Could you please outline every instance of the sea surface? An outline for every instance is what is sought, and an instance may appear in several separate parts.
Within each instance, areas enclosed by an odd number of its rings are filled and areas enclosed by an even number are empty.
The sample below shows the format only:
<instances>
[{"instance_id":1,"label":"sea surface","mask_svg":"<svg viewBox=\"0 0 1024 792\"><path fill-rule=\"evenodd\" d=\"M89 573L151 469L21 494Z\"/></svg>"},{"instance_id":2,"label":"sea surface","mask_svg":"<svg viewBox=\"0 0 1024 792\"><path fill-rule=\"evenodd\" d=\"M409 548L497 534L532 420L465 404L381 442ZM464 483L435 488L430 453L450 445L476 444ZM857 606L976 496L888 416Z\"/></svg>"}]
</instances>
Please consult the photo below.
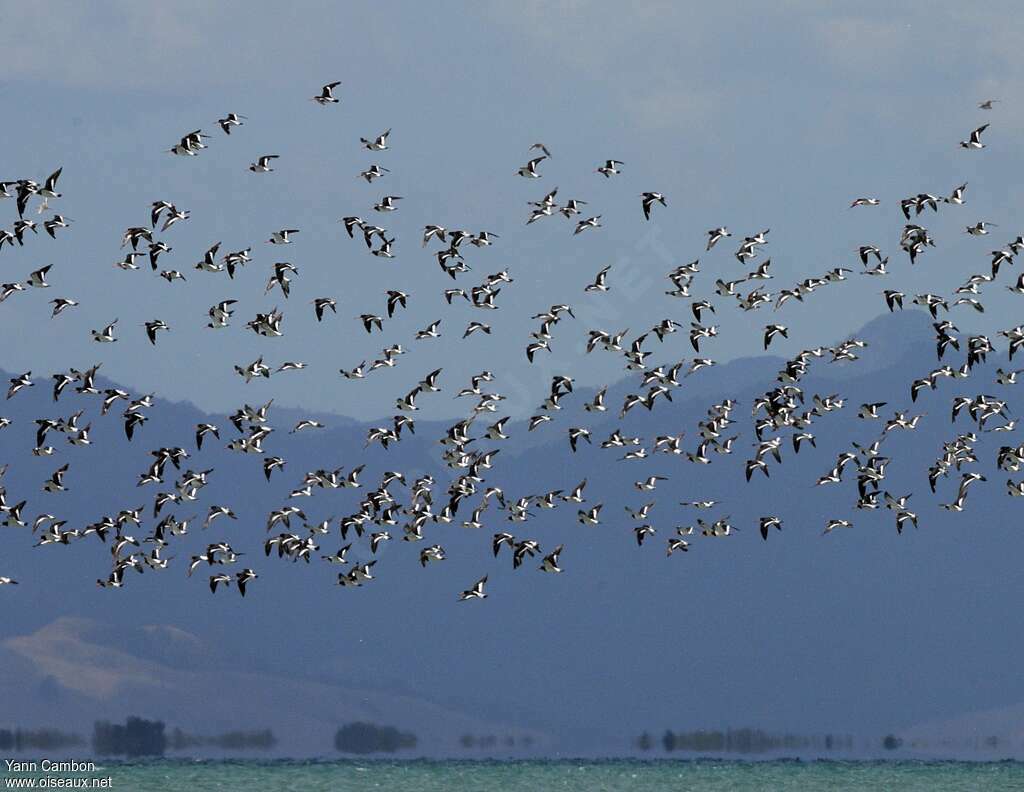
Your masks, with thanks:
<instances>
[{"instance_id":1,"label":"sea surface","mask_svg":"<svg viewBox=\"0 0 1024 792\"><path fill-rule=\"evenodd\" d=\"M616 760L484 761L287 761L205 761L167 760L132 763L96 761L96 770L85 773L9 773L0 762L0 789L17 788L10 782L22 778L21 788L31 788L25 780L66 777L112 779L108 788L128 792L202 792L206 790L287 791L304 792L374 790L393 792L541 792L545 790L577 790L588 792L711 790L725 792L783 792L793 790L935 792L1024 790L1024 762L841 761L805 761L789 760L742 762L711 760L651 761Z\"/></svg>"}]
</instances>

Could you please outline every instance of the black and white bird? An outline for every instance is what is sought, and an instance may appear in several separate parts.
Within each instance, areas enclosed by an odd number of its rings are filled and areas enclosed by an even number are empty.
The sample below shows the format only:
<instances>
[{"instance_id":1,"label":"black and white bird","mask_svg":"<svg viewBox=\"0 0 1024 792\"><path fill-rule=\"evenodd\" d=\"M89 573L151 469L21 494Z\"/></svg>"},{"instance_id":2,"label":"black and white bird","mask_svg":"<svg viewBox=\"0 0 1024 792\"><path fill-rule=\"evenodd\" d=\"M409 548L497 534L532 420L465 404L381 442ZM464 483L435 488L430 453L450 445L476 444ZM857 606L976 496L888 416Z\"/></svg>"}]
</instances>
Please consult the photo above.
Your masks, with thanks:
<instances>
[{"instance_id":1,"label":"black and white bird","mask_svg":"<svg viewBox=\"0 0 1024 792\"><path fill-rule=\"evenodd\" d=\"M114 328L118 322L117 318L100 330L101 331L91 330L92 339L97 342L106 343L116 342L118 340L114 335Z\"/></svg>"},{"instance_id":2,"label":"black and white bird","mask_svg":"<svg viewBox=\"0 0 1024 792\"><path fill-rule=\"evenodd\" d=\"M247 117L230 111L224 118L218 120L217 122L225 134L230 135L232 127L240 126L243 125L242 121L247 119Z\"/></svg>"},{"instance_id":3,"label":"black and white bird","mask_svg":"<svg viewBox=\"0 0 1024 792\"><path fill-rule=\"evenodd\" d=\"M218 585L225 586L229 586L234 580L231 575L224 573L211 575L209 579L209 586L212 593L216 593Z\"/></svg>"},{"instance_id":4,"label":"black and white bird","mask_svg":"<svg viewBox=\"0 0 1024 792\"><path fill-rule=\"evenodd\" d=\"M964 183L954 188L949 197L943 199L944 202L956 205L962 205L965 203L964 198L964 193L967 187L967 183Z\"/></svg>"},{"instance_id":5,"label":"black and white bird","mask_svg":"<svg viewBox=\"0 0 1024 792\"><path fill-rule=\"evenodd\" d=\"M390 128L372 140L369 140L365 138L360 138L360 141L366 149L374 151L382 151L388 149L387 139L391 132Z\"/></svg>"},{"instance_id":6,"label":"black and white bird","mask_svg":"<svg viewBox=\"0 0 1024 792\"><path fill-rule=\"evenodd\" d=\"M597 215L580 221L578 222L573 235L577 235L585 230L591 228L597 228L601 227L601 215Z\"/></svg>"},{"instance_id":7,"label":"black and white bird","mask_svg":"<svg viewBox=\"0 0 1024 792\"><path fill-rule=\"evenodd\" d=\"M563 571L558 564L559 557L563 549L563 545L558 545L555 549L544 557L539 569L542 571L550 573L559 573Z\"/></svg>"},{"instance_id":8,"label":"black and white bird","mask_svg":"<svg viewBox=\"0 0 1024 792\"><path fill-rule=\"evenodd\" d=\"M43 490L50 493L63 492L67 490L64 484L64 478L70 466L66 463L55 471L47 481L43 484Z\"/></svg>"},{"instance_id":9,"label":"black and white bird","mask_svg":"<svg viewBox=\"0 0 1024 792\"><path fill-rule=\"evenodd\" d=\"M49 199L58 199L62 197L62 194L56 191L56 184L62 172L62 168L59 168L49 176L45 181L44 185L36 190L35 194L44 200L37 211L41 214L48 206Z\"/></svg>"},{"instance_id":10,"label":"black and white bird","mask_svg":"<svg viewBox=\"0 0 1024 792\"><path fill-rule=\"evenodd\" d=\"M720 240L731 235L731 234L725 226L707 230L708 240L706 247L706 251L710 251Z\"/></svg>"},{"instance_id":11,"label":"black and white bird","mask_svg":"<svg viewBox=\"0 0 1024 792\"><path fill-rule=\"evenodd\" d=\"M523 166L518 169L518 175L527 178L540 178L541 174L537 170L537 168L541 162L548 158L544 155L530 160Z\"/></svg>"},{"instance_id":12,"label":"black and white bird","mask_svg":"<svg viewBox=\"0 0 1024 792\"><path fill-rule=\"evenodd\" d=\"M245 568L236 574L237 587L240 594L243 598L245 596L247 584L256 579L258 575L255 571L249 568Z\"/></svg>"},{"instance_id":13,"label":"black and white bird","mask_svg":"<svg viewBox=\"0 0 1024 792\"><path fill-rule=\"evenodd\" d=\"M606 283L607 276L612 266L608 265L601 269L597 274L593 283L589 284L585 287L584 291L589 293L594 292L605 292L609 290L609 288Z\"/></svg>"},{"instance_id":14,"label":"black and white bird","mask_svg":"<svg viewBox=\"0 0 1024 792\"><path fill-rule=\"evenodd\" d=\"M763 540L767 540L769 530L773 527L780 531L782 530L782 520L776 516L760 517L759 530Z\"/></svg>"},{"instance_id":15,"label":"black and white bird","mask_svg":"<svg viewBox=\"0 0 1024 792\"><path fill-rule=\"evenodd\" d=\"M386 195L378 203L373 206L374 210L380 212L392 212L397 210L397 205L396 207L394 201L402 200L401 196Z\"/></svg>"},{"instance_id":16,"label":"black and white bird","mask_svg":"<svg viewBox=\"0 0 1024 792\"><path fill-rule=\"evenodd\" d=\"M765 351L767 350L772 340L778 335L788 339L788 328L779 324L770 324L765 327L763 343Z\"/></svg>"},{"instance_id":17,"label":"black and white bird","mask_svg":"<svg viewBox=\"0 0 1024 792\"><path fill-rule=\"evenodd\" d=\"M335 88L342 84L339 80L324 85L319 95L312 97L312 101L316 102L322 106L339 102L340 100L332 95Z\"/></svg>"},{"instance_id":18,"label":"black and white bird","mask_svg":"<svg viewBox=\"0 0 1024 792\"><path fill-rule=\"evenodd\" d=\"M147 337L152 345L155 345L156 341L157 332L162 330L166 331L170 329L166 323L159 319L145 322L144 325Z\"/></svg>"},{"instance_id":19,"label":"black and white bird","mask_svg":"<svg viewBox=\"0 0 1024 792\"><path fill-rule=\"evenodd\" d=\"M50 301L53 306L51 318L55 318L69 308L78 306L80 304L76 301L68 298L57 298Z\"/></svg>"},{"instance_id":20,"label":"black and white bird","mask_svg":"<svg viewBox=\"0 0 1024 792\"><path fill-rule=\"evenodd\" d=\"M829 533L838 528L850 528L854 526L849 520L832 518L832 519L828 520L822 535Z\"/></svg>"},{"instance_id":21,"label":"black and white bird","mask_svg":"<svg viewBox=\"0 0 1024 792\"><path fill-rule=\"evenodd\" d=\"M329 308L332 312L336 314L336 299L329 297L322 297L320 298L316 298L311 302L314 306L314 311L318 322L322 321L325 310Z\"/></svg>"},{"instance_id":22,"label":"black and white bird","mask_svg":"<svg viewBox=\"0 0 1024 792\"><path fill-rule=\"evenodd\" d=\"M267 242L273 244L291 244L292 242L289 236L299 233L299 229L281 229L281 230L273 232Z\"/></svg>"},{"instance_id":23,"label":"black and white bird","mask_svg":"<svg viewBox=\"0 0 1024 792\"><path fill-rule=\"evenodd\" d=\"M641 193L642 203L642 209L646 220L650 219L651 208L655 203L659 203L663 206L667 206L666 200L663 194L659 192L645 192Z\"/></svg>"},{"instance_id":24,"label":"black and white bird","mask_svg":"<svg viewBox=\"0 0 1024 792\"><path fill-rule=\"evenodd\" d=\"M50 284L46 283L46 276L52 267L52 265L47 265L32 272L24 284L28 287L37 288L48 288Z\"/></svg>"},{"instance_id":25,"label":"black and white bird","mask_svg":"<svg viewBox=\"0 0 1024 792\"><path fill-rule=\"evenodd\" d=\"M472 599L482 599L488 596L485 591L485 586L489 577L486 575L481 578L470 588L462 592L459 596L459 601L464 601Z\"/></svg>"},{"instance_id":26,"label":"black and white bird","mask_svg":"<svg viewBox=\"0 0 1024 792\"><path fill-rule=\"evenodd\" d=\"M981 149L986 147L981 141L981 136L990 125L987 123L973 130L968 139L960 142L960 147L967 149Z\"/></svg>"},{"instance_id":27,"label":"black and white bird","mask_svg":"<svg viewBox=\"0 0 1024 792\"><path fill-rule=\"evenodd\" d=\"M280 155L261 155L256 162L250 164L249 169L250 171L258 173L264 173L273 172L275 168L271 167L271 162L276 159L280 158Z\"/></svg>"},{"instance_id":28,"label":"black and white bird","mask_svg":"<svg viewBox=\"0 0 1024 792\"><path fill-rule=\"evenodd\" d=\"M359 177L365 179L367 183L371 183L376 179L381 177L385 174L390 172L390 170L377 164L373 164L367 169L358 174Z\"/></svg>"},{"instance_id":29,"label":"black and white bird","mask_svg":"<svg viewBox=\"0 0 1024 792\"><path fill-rule=\"evenodd\" d=\"M51 238L56 239L56 230L70 228L72 221L59 214L55 214L52 218L48 219L43 222L44 229Z\"/></svg>"},{"instance_id":30,"label":"black and white bird","mask_svg":"<svg viewBox=\"0 0 1024 792\"><path fill-rule=\"evenodd\" d=\"M33 386L34 384L31 378L32 371L28 371L10 379L10 383L6 397L8 400L17 393L24 388ZM41 445L41 442L36 444Z\"/></svg>"},{"instance_id":31,"label":"black and white bird","mask_svg":"<svg viewBox=\"0 0 1024 792\"><path fill-rule=\"evenodd\" d=\"M974 225L966 227L965 233L975 236L982 236L990 233L988 229L991 227L996 227L996 224L984 221L977 221Z\"/></svg>"}]
</instances>

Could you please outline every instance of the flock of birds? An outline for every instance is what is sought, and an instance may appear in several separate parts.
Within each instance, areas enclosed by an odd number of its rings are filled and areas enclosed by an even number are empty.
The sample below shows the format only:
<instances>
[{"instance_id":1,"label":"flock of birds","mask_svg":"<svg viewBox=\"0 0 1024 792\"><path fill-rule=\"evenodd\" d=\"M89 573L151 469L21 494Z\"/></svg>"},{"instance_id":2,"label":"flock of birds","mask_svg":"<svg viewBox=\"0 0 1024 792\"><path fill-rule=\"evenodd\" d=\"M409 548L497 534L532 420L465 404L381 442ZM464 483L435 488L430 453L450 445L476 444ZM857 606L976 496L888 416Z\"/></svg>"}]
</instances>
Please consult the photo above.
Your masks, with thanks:
<instances>
[{"instance_id":1,"label":"flock of birds","mask_svg":"<svg viewBox=\"0 0 1024 792\"><path fill-rule=\"evenodd\" d=\"M505 397L495 390L496 375L484 370L453 392L468 416L448 427L438 443L442 463L454 473L446 487L429 474L409 481L403 473L390 470L371 486L359 479L365 467L308 470L284 504L267 514L265 556L336 565L338 586L359 587L375 579L378 548L395 538L419 548L419 563L426 568L447 558L434 526L453 523L475 531L500 518L508 529L492 533L492 555L508 554L515 570L530 562L545 573L560 573L563 545L545 547L522 533L536 510L575 508L578 523L592 527L604 523L603 503L588 499L586 478L571 488L515 496L488 482L511 417L492 419ZM270 402L256 407L245 404L228 417L237 436L221 437L226 428L203 422L179 446L154 448L136 486L156 488L147 536L135 538L149 517L147 507L126 508L86 526L66 528L67 521L48 511L29 516L28 501L6 492L0 467L0 525L31 530L38 547L96 539L109 545L112 567L96 584L115 589L127 585L126 573L165 570L173 559L168 549L199 524L198 517L179 518L174 508L194 509L215 470L181 468L214 439L236 453L260 456L266 481L285 470L286 460L265 449L274 433ZM666 274L672 288L664 292L693 316L689 323L668 317L630 338L627 331L586 328L586 353L618 355L636 386L618 409L620 419L641 406L649 412L683 386L685 379L716 364L706 353L720 329L707 320L728 310L777 312L789 302L803 303L815 291L845 281L855 270L840 266L771 293L771 260L762 256L771 232L767 228L743 237L733 255L745 272L731 281L719 276L703 293L695 288L703 270L698 259ZM753 452L744 464L745 479L769 475L787 447L815 446L814 426L824 415L848 408L840 394L805 394L799 383L816 361L856 361L865 342L854 337L834 346L803 349L786 361L772 386L752 402ZM1019 236L991 254L989 271L972 275L951 295L923 293L910 298L933 316L938 367L910 384L910 402L945 378L967 378L995 347L985 334L962 337L947 313L960 305L982 312L981 293L1024 248ZM895 496L883 488L889 463L882 446L893 431L914 431L922 415L901 408L888 417L886 401L859 405L856 417L882 426L876 441L852 445L816 483L836 486L853 470L857 487L856 510L890 509L898 532L919 522L908 495ZM474 285L460 283L472 270L466 254L498 244L498 234L425 224L420 245L431 248L443 275L445 303L461 301L481 313L460 335L491 334L487 313L498 309L502 290L514 281L507 269L488 275ZM649 442L616 429L599 444L625 462L669 454L702 466L737 450L739 437L729 433L737 401L726 399L710 406L688 445L683 433L659 435ZM982 393L954 398L951 418L969 417L975 428L945 442L927 477L933 494L942 478L959 475L957 494L942 508L962 512L971 487L986 477L968 468L978 461L973 449L980 431L1014 431L1006 400ZM41 183L30 179L0 182L0 199L10 199L18 219L0 231L0 251L32 241L40 225L51 238L73 227L59 212L33 222L61 198L59 168ZM57 403L68 388L95 399L98 420L118 410L128 442L143 438L154 397L96 385L99 364L52 374L52 399ZM169 284L186 277L160 260L172 250L163 235L191 215L171 201L157 200L150 207L149 224L126 228L122 238L123 258L114 265L125 271L148 267ZM920 215L966 204L967 184L959 184L945 197L920 192L899 202L905 222L900 245L912 265L935 244ZM387 449L414 431L418 404L442 392L442 368L427 372L410 392L396 395L394 419L367 432L366 443ZM244 555L223 539L190 556L184 575L205 570L211 591L234 586L242 597L259 573L248 567L229 572ZM394 258L396 237L374 219L399 210L403 196L385 195L370 207L374 215L341 217L345 234L379 258ZM82 409L69 416L36 418L34 456L60 456L59 442L89 447L92 423ZM573 223L573 235L602 228L602 214L587 215L585 199L560 199L556 187L528 205L526 226L558 215ZM727 537L737 530L728 517L711 516L715 500L682 502L701 516L666 539L666 555L689 551L693 535ZM355 512L337 520L310 521L301 505L322 489L361 489L366 493ZM552 348L556 332L576 317L570 304L559 304L540 310L524 351L529 363ZM526 424L527 431L554 431L565 402L574 397L574 377L564 374L552 377L546 398ZM223 253L218 242L204 252L193 269L234 279L253 259L252 247ZM357 319L367 334L384 333L388 321L416 301L407 291L388 289L381 313L364 313ZM391 342L376 359L339 372L348 381L399 365L410 349ZM653 345L682 330L695 353L692 360L655 364ZM288 262L272 263L266 289L288 300L299 269ZM299 360L271 367L262 357L234 368L244 382L307 366ZM0 303L23 291L51 288L46 265L20 281L0 284ZM857 252L864 276L886 277L890 260L877 245L865 244ZM276 307L249 320L244 327L262 337L282 337L284 313ZM640 547L656 534L649 502L626 509ZM211 137L195 129L167 151L180 158L203 155ZM605 300L615 289L613 267L605 265L580 292ZM539 180L552 152L537 142L517 176ZM210 330L229 327L240 304L229 298L208 308ZM209 504L200 531L238 519L230 504ZM1012 473L1024 466L1024 444L1000 448L997 466ZM662 192L644 191L638 197L644 220L668 208ZM41 486L55 496L68 490L69 464L64 463ZM773 319L763 325L762 349L789 337L788 327ZM564 426L571 452L594 441L587 426ZM384 155L390 148L391 129L359 141L366 151ZM7 400L42 382L29 370L11 379ZM91 331L98 345L118 342L117 317ZM708 230L705 251L708 256L734 234L725 225ZM1024 324L1001 331L1011 358L1024 344ZM317 323L338 310L334 297L310 299ZM487 574L458 594L459 601L487 598ZM312 100L325 108L337 104L340 82L330 82ZM269 233L268 245L292 245L302 229L287 228ZM619 178L626 163L608 158L594 170L605 179ZM158 318L144 322L145 335L154 346L170 327ZM78 301L62 295L50 301L52 320L79 306ZM254 174L273 172L280 157L265 153L248 167ZM249 120L231 112L216 123L230 137ZM589 415L606 413L606 386L582 406ZM775 514L762 516L757 527L763 540L784 525ZM908 295L893 288L882 292L889 311L901 310ZM390 169L376 162L357 175L368 183L387 177ZM985 123L959 144L967 150L984 149ZM441 318L416 331L414 342L440 338ZM633 483L640 494L653 492L667 477L655 474ZM853 527L851 517L828 518L822 533ZM971 236L987 236L994 224L979 220L964 229ZM311 432L325 427L318 420L302 419L289 432ZM996 383L1011 387L1022 372L998 369ZM334 553L320 550L337 530L344 544ZM1024 481L1006 480L1009 496L1024 496ZM849 208L880 206L878 197L858 197ZM965 355L962 363L945 362L950 349ZM1006 288L1024 294L1024 274ZM0 430L12 422L0 416ZM991 111L994 99L979 106Z\"/></svg>"}]
</instances>

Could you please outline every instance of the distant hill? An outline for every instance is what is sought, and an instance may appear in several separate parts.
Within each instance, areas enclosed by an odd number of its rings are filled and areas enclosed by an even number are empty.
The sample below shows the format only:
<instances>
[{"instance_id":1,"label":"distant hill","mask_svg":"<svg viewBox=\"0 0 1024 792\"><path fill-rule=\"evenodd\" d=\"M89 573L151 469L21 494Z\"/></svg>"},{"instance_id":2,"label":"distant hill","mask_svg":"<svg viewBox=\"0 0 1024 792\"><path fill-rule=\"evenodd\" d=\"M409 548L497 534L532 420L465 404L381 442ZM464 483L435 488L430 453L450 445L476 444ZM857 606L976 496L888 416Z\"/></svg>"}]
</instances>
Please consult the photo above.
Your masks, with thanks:
<instances>
[{"instance_id":1,"label":"distant hill","mask_svg":"<svg viewBox=\"0 0 1024 792\"><path fill-rule=\"evenodd\" d=\"M225 647L211 646L181 629L157 625L114 629L91 619L62 617L32 634L6 640L0 650L4 668L11 670L0 683L0 690L11 706L4 717L32 718L31 709L43 708L34 718L39 723L87 723L135 710L155 711L172 724L201 724L209 730L228 729L239 723L254 724L273 722L287 741L275 750L295 755L332 753L335 728L345 720L398 718L425 741L422 752L451 752L454 736L463 733L524 733L514 727L471 717L404 693L351 688L332 680L317 681L304 674L295 679L286 674L259 673L237 668Z\"/></svg>"}]
</instances>

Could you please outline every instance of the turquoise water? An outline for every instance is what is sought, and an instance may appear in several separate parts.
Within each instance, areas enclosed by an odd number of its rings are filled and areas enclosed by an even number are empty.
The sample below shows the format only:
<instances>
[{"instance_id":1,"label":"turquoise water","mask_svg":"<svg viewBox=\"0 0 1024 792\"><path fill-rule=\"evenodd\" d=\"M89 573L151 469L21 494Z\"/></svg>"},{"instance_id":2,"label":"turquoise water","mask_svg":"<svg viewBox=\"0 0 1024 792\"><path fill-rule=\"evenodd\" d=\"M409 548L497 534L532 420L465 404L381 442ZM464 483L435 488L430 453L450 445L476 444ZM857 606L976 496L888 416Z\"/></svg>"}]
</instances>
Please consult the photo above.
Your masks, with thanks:
<instances>
[{"instance_id":1,"label":"turquoise water","mask_svg":"<svg viewBox=\"0 0 1024 792\"><path fill-rule=\"evenodd\" d=\"M710 760L676 761L583 760L545 761L329 761L319 762L289 761L212 761L194 762L175 760L132 764L96 762L97 770L76 777L111 778L109 789L137 792L202 792L206 790L287 791L301 792L381 790L392 792L541 792L548 789L592 792L709 790L717 792L786 792L790 790L826 790L830 792L889 790L931 792L1024 790L1024 763L775 761L737 762ZM9 780L44 777L42 773L8 773L0 762L0 789L10 788Z\"/></svg>"}]
</instances>

